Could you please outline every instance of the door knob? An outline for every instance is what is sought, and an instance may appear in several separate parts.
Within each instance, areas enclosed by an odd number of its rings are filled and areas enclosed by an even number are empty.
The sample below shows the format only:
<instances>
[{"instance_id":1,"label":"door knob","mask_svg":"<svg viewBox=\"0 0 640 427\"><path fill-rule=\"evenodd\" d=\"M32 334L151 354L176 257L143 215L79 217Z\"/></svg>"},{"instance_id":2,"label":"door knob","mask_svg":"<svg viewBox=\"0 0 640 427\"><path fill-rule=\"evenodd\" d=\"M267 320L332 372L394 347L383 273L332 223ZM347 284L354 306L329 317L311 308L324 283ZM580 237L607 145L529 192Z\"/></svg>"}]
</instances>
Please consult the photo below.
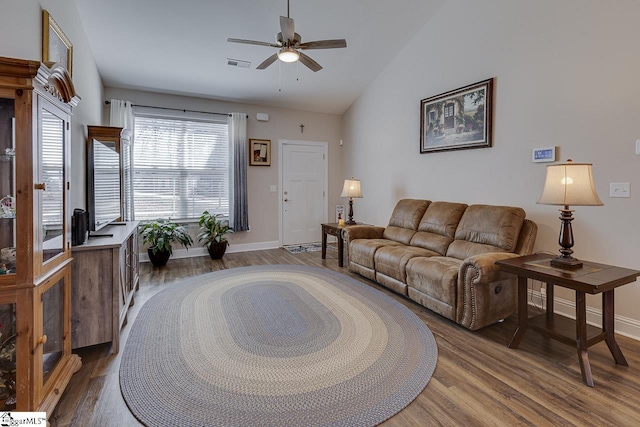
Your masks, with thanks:
<instances>
[{"instance_id":1,"label":"door knob","mask_svg":"<svg viewBox=\"0 0 640 427\"><path fill-rule=\"evenodd\" d=\"M34 189L46 191L46 184L44 183L38 183L34 184Z\"/></svg>"}]
</instances>

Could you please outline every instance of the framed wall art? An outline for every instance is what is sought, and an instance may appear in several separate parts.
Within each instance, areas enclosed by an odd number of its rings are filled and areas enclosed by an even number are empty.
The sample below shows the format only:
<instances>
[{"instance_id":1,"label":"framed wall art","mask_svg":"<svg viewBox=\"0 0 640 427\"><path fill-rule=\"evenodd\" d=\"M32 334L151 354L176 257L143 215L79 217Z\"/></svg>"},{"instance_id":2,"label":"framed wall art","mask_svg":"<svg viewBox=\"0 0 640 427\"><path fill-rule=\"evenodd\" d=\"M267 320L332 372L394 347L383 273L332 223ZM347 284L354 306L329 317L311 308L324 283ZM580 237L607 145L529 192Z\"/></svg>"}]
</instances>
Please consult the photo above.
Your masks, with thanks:
<instances>
[{"instance_id":1,"label":"framed wall art","mask_svg":"<svg viewBox=\"0 0 640 427\"><path fill-rule=\"evenodd\" d=\"M62 63L66 68L70 75L72 74L72 68L73 46L70 41L59 26L47 11L43 9L42 49L42 61L49 66L55 63Z\"/></svg>"},{"instance_id":2,"label":"framed wall art","mask_svg":"<svg viewBox=\"0 0 640 427\"><path fill-rule=\"evenodd\" d=\"M250 158L250 166L271 166L271 140L250 139L250 148L249 152Z\"/></svg>"},{"instance_id":3,"label":"framed wall art","mask_svg":"<svg viewBox=\"0 0 640 427\"><path fill-rule=\"evenodd\" d=\"M486 80L422 100L420 107L420 152L424 153L462 149L492 147L492 108L493 78Z\"/></svg>"}]
</instances>

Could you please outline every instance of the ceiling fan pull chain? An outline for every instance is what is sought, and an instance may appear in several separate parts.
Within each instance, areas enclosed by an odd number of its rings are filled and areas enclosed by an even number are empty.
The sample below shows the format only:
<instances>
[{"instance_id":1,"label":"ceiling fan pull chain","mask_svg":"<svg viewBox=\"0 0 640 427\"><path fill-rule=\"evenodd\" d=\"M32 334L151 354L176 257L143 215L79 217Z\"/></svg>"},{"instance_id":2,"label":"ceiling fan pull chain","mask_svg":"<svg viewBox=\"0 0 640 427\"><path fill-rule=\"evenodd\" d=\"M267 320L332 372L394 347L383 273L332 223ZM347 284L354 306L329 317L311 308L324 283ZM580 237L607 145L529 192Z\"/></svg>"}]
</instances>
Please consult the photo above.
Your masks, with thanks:
<instances>
[{"instance_id":1,"label":"ceiling fan pull chain","mask_svg":"<svg viewBox=\"0 0 640 427\"><path fill-rule=\"evenodd\" d=\"M281 92L281 61L278 61L278 70L279 68L278 75L279 79L278 86L278 91Z\"/></svg>"}]
</instances>

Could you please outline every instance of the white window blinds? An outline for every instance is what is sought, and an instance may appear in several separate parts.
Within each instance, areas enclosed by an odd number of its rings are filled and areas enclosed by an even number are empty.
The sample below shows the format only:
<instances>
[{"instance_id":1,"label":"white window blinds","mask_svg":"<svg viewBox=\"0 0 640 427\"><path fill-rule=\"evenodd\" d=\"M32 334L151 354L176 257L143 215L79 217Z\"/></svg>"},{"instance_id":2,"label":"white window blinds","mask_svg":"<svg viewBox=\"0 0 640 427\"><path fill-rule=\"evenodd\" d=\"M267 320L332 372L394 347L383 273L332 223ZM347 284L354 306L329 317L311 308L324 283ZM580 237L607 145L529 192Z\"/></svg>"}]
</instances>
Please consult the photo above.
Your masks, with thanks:
<instances>
[{"instance_id":1,"label":"white window blinds","mask_svg":"<svg viewBox=\"0 0 640 427\"><path fill-rule=\"evenodd\" d=\"M161 117L135 113L135 135L133 161L133 184L135 219L146 220L159 218L186 219L198 218L203 211L228 215L229 211L229 166L228 127L226 122L206 120Z\"/></svg>"}]
</instances>

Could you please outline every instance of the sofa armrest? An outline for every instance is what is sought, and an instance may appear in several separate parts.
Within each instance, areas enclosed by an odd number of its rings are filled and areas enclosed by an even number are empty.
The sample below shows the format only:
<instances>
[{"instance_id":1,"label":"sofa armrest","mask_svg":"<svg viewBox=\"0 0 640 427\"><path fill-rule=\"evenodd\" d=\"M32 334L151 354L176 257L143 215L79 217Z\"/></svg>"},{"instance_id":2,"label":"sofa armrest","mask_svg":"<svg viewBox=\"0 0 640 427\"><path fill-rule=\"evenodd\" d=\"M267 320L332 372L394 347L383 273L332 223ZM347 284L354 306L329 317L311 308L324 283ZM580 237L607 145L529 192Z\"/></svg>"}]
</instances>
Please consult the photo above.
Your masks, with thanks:
<instances>
[{"instance_id":1,"label":"sofa armrest","mask_svg":"<svg viewBox=\"0 0 640 427\"><path fill-rule=\"evenodd\" d=\"M517 289L513 275L502 272L495 262L499 260L518 257L520 255L509 252L492 252L473 256L464 260L460 267L458 279L457 306L457 322L471 330L475 330L496 322L507 317L516 311L517 307L516 297Z\"/></svg>"},{"instance_id":2,"label":"sofa armrest","mask_svg":"<svg viewBox=\"0 0 640 427\"><path fill-rule=\"evenodd\" d=\"M500 268L495 263L496 261L506 259L518 257L518 254L507 252L493 252L472 256L464 260L460 270L461 277L468 276L470 285L475 285L492 282L501 279L504 275L504 273L501 274Z\"/></svg>"},{"instance_id":3,"label":"sofa armrest","mask_svg":"<svg viewBox=\"0 0 640 427\"><path fill-rule=\"evenodd\" d=\"M378 239L382 238L385 228L376 226L366 225L356 225L348 227L343 230L343 239L349 244L352 240L359 239Z\"/></svg>"}]
</instances>

